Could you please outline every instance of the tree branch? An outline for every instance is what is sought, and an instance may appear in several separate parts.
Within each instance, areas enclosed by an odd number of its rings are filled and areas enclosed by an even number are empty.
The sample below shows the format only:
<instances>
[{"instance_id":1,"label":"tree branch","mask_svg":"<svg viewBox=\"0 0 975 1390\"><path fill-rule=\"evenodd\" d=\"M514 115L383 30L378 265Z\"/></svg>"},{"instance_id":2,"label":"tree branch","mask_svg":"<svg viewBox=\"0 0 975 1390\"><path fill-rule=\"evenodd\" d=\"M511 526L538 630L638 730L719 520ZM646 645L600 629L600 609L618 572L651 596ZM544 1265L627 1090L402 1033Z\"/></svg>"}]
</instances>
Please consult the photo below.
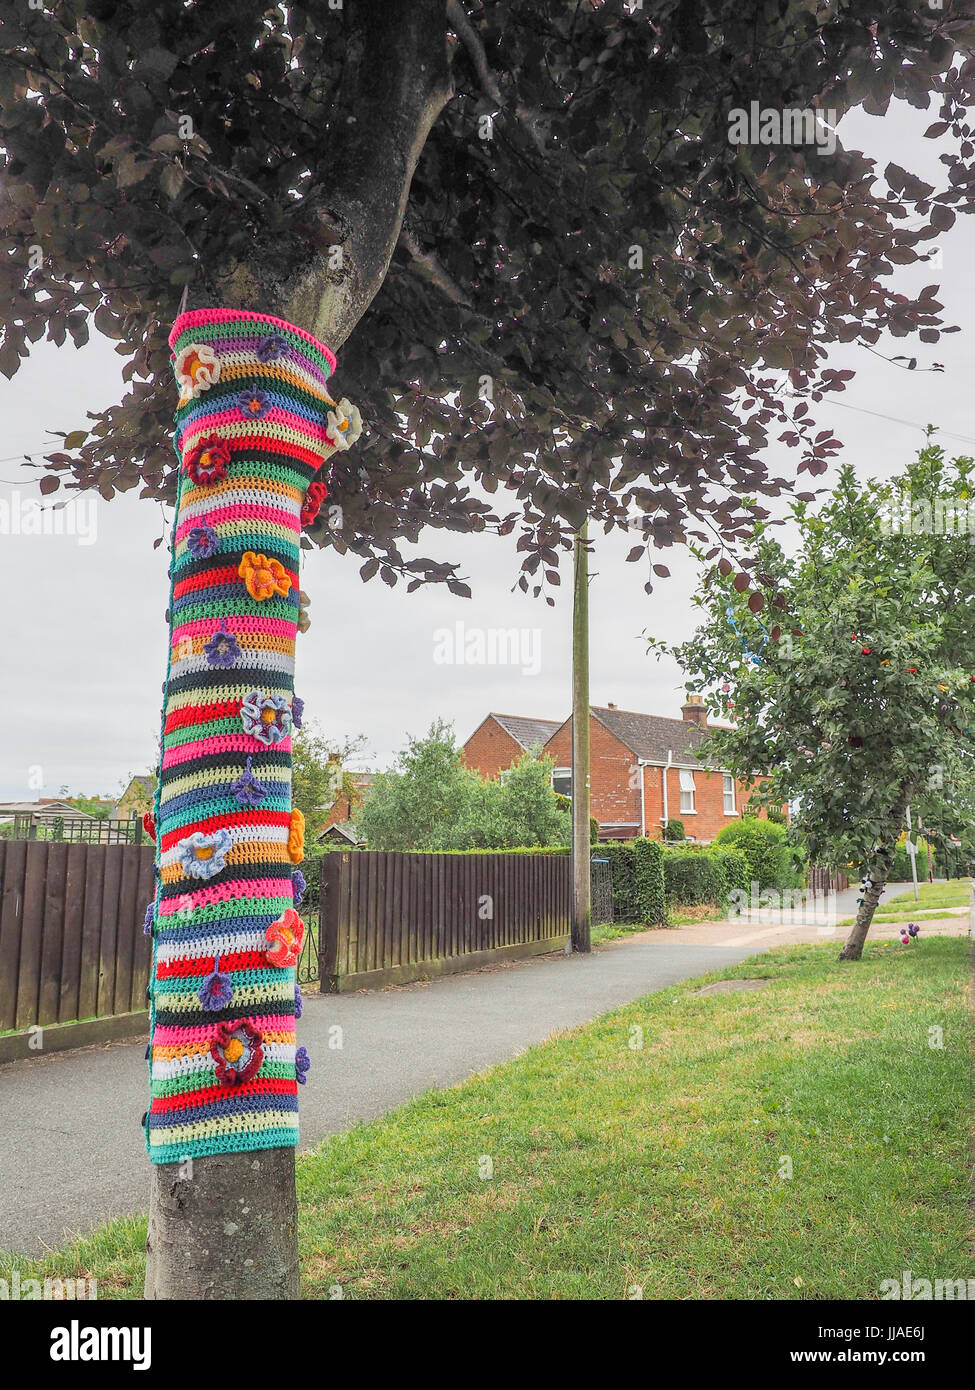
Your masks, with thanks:
<instances>
[{"instance_id":1,"label":"tree branch","mask_svg":"<svg viewBox=\"0 0 975 1390\"><path fill-rule=\"evenodd\" d=\"M433 252L424 252L416 236L408 226L404 225L401 230L399 242L411 257L415 273L439 290L445 297L455 304L468 308L472 307L469 299L452 278Z\"/></svg>"},{"instance_id":2,"label":"tree branch","mask_svg":"<svg viewBox=\"0 0 975 1390\"><path fill-rule=\"evenodd\" d=\"M510 108L503 96L497 79L488 62L482 42L460 0L447 0L447 19L463 45L473 66L479 82L486 95L501 109L510 110L524 129L541 155L547 158L543 118L535 110L519 105Z\"/></svg>"}]
</instances>

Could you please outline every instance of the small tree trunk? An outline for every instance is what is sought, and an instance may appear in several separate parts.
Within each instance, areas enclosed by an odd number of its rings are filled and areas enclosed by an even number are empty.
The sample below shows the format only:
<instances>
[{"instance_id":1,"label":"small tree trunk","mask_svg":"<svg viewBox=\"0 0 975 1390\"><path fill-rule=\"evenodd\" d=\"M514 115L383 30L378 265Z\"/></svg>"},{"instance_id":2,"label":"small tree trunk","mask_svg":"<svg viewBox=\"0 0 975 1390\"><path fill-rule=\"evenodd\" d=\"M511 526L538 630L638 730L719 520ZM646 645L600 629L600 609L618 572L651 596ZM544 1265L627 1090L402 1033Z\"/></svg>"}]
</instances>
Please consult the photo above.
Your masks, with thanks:
<instances>
[{"instance_id":1,"label":"small tree trunk","mask_svg":"<svg viewBox=\"0 0 975 1390\"><path fill-rule=\"evenodd\" d=\"M291 1147L207 1156L189 1162L154 1165L150 1202L145 1289L146 1299L215 1300L280 1300L297 1298L299 1285L296 1239L295 1152Z\"/></svg>"},{"instance_id":2,"label":"small tree trunk","mask_svg":"<svg viewBox=\"0 0 975 1390\"><path fill-rule=\"evenodd\" d=\"M864 892L864 897L859 907L854 925L839 956L839 960L859 960L881 895L886 886L891 859L885 854L877 854L871 862L869 871L872 883Z\"/></svg>"}]
</instances>

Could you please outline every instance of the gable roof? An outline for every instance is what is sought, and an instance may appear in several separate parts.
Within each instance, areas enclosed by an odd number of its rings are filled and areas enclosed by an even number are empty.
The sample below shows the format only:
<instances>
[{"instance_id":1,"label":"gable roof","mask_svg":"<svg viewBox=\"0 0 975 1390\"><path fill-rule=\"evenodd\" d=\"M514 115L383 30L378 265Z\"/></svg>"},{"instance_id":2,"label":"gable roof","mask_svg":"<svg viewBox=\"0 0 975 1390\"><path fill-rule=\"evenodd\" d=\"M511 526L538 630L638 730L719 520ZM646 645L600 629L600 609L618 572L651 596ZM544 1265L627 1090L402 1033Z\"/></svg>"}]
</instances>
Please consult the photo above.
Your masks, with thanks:
<instances>
[{"instance_id":1,"label":"gable roof","mask_svg":"<svg viewBox=\"0 0 975 1390\"><path fill-rule=\"evenodd\" d=\"M694 722L603 707L591 707L591 714L637 757L656 763L666 763L668 752L672 753L672 764L698 768L718 766L696 758L696 752L707 730Z\"/></svg>"},{"instance_id":2,"label":"gable roof","mask_svg":"<svg viewBox=\"0 0 975 1390\"><path fill-rule=\"evenodd\" d=\"M544 746L562 725L563 721L503 715L492 712L488 717L493 719L524 749L528 750L537 745Z\"/></svg>"}]
</instances>

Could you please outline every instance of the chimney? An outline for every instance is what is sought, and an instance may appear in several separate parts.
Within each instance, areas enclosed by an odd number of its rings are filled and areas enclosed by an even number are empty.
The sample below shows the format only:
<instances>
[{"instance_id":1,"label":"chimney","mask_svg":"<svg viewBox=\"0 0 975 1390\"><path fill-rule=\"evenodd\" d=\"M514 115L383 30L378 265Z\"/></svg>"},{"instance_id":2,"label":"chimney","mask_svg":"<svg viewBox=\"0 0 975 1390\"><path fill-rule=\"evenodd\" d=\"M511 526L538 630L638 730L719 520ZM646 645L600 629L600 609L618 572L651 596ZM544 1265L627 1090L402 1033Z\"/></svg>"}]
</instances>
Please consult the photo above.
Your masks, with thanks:
<instances>
[{"instance_id":1,"label":"chimney","mask_svg":"<svg viewBox=\"0 0 975 1390\"><path fill-rule=\"evenodd\" d=\"M617 710L617 704L610 702L607 706L608 709L613 710Z\"/></svg>"},{"instance_id":2,"label":"chimney","mask_svg":"<svg viewBox=\"0 0 975 1390\"><path fill-rule=\"evenodd\" d=\"M694 723L702 727L707 727L707 711L704 705L702 695L688 695L686 703L682 705L682 719L686 722Z\"/></svg>"}]
</instances>

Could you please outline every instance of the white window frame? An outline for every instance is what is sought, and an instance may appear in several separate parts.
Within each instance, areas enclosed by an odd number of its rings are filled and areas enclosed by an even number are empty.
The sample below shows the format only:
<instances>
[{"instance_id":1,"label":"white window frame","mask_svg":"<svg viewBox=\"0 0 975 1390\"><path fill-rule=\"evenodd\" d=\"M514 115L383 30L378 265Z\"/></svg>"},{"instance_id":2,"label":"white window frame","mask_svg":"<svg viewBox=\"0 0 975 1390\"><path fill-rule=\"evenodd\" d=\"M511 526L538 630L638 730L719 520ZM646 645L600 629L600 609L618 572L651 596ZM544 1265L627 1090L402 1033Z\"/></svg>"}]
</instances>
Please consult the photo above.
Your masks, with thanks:
<instances>
[{"instance_id":1,"label":"white window frame","mask_svg":"<svg viewBox=\"0 0 975 1390\"><path fill-rule=\"evenodd\" d=\"M694 772L690 769L679 769L680 803L680 814L696 814L695 799L696 788L694 780Z\"/></svg>"},{"instance_id":2,"label":"white window frame","mask_svg":"<svg viewBox=\"0 0 975 1390\"><path fill-rule=\"evenodd\" d=\"M723 807L725 816L737 816L735 789L735 780L733 774L723 774ZM729 797L730 799L730 810L729 807Z\"/></svg>"},{"instance_id":3,"label":"white window frame","mask_svg":"<svg viewBox=\"0 0 975 1390\"><path fill-rule=\"evenodd\" d=\"M553 791L563 795L568 796L571 800L571 781L572 771L571 767L556 767L552 769L551 779L551 783ZM569 791L560 793L557 792L555 784L557 778L562 779L568 779L569 783Z\"/></svg>"}]
</instances>

